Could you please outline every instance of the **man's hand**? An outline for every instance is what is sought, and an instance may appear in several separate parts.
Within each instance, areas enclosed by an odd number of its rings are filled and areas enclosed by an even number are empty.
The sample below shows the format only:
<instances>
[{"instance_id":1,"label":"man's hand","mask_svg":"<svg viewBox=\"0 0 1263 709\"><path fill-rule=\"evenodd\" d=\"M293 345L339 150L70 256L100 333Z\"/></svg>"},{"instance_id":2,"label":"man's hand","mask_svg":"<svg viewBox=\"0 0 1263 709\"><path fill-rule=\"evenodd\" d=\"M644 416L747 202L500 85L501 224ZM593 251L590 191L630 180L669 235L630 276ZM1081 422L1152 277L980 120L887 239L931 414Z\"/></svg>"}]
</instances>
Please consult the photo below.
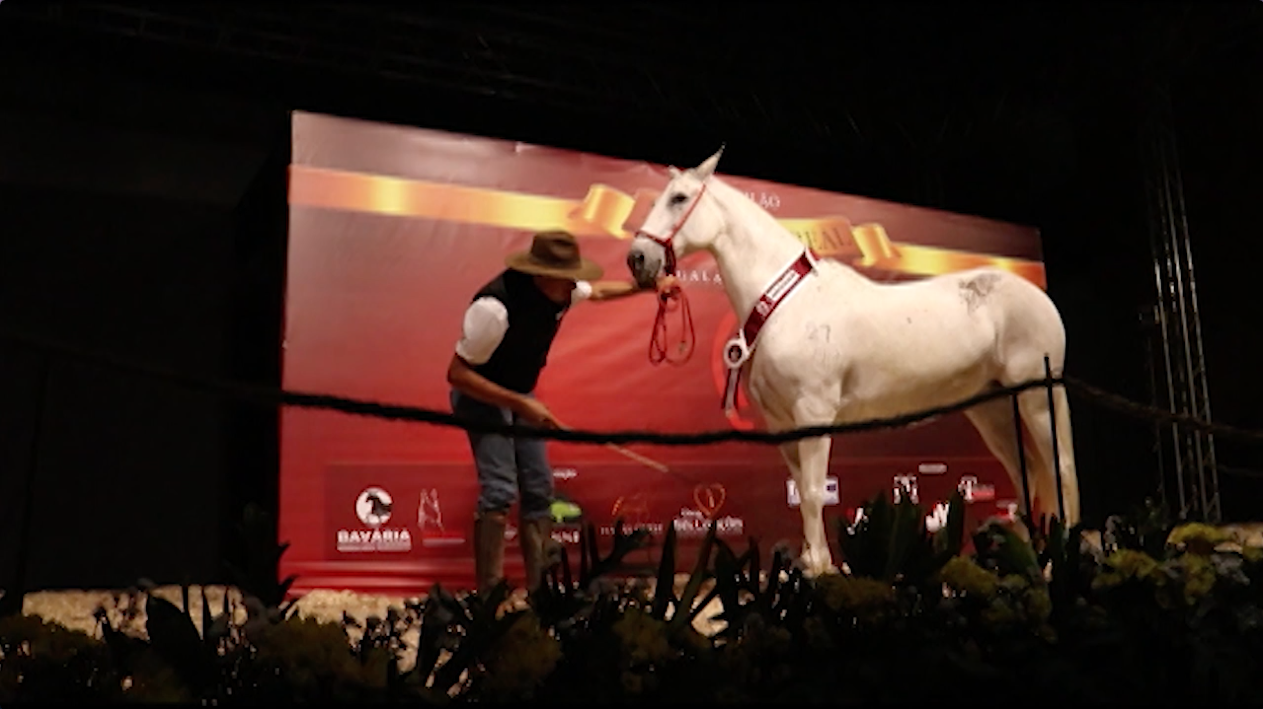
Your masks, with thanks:
<instances>
[{"instance_id":1,"label":"man's hand","mask_svg":"<svg viewBox=\"0 0 1263 709\"><path fill-rule=\"evenodd\" d=\"M633 282L617 281L599 281L591 283L592 291L589 298L594 301L608 301L651 290L649 287L642 288ZM677 279L673 276L664 276L658 280L653 289L661 296L674 294L679 288Z\"/></svg>"},{"instance_id":2,"label":"man's hand","mask_svg":"<svg viewBox=\"0 0 1263 709\"><path fill-rule=\"evenodd\" d=\"M674 295L679 289L678 281L675 276L667 275L657 279L656 288L659 296L667 296Z\"/></svg>"},{"instance_id":3,"label":"man's hand","mask_svg":"<svg viewBox=\"0 0 1263 709\"><path fill-rule=\"evenodd\" d=\"M531 424L545 429L561 429L566 428L543 403L534 398L526 397L518 413Z\"/></svg>"}]
</instances>

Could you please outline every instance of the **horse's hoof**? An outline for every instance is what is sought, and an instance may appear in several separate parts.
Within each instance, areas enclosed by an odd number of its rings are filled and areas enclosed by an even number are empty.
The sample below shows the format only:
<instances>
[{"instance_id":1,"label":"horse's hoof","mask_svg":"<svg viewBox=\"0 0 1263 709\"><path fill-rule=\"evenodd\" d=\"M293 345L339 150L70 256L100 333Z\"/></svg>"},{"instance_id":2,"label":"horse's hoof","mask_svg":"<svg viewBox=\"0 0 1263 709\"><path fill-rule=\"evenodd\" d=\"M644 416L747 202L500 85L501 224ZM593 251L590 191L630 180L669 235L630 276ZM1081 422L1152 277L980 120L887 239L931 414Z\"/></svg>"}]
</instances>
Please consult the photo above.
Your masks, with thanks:
<instances>
[{"instance_id":1,"label":"horse's hoof","mask_svg":"<svg viewBox=\"0 0 1263 709\"><path fill-rule=\"evenodd\" d=\"M836 575L841 573L838 567L831 564L816 567L809 576L814 579L829 575Z\"/></svg>"},{"instance_id":2,"label":"horse's hoof","mask_svg":"<svg viewBox=\"0 0 1263 709\"><path fill-rule=\"evenodd\" d=\"M794 566L799 569L805 578L812 579L828 574L833 574L840 573L839 569L830 562L821 562L801 558L795 562Z\"/></svg>"}]
</instances>

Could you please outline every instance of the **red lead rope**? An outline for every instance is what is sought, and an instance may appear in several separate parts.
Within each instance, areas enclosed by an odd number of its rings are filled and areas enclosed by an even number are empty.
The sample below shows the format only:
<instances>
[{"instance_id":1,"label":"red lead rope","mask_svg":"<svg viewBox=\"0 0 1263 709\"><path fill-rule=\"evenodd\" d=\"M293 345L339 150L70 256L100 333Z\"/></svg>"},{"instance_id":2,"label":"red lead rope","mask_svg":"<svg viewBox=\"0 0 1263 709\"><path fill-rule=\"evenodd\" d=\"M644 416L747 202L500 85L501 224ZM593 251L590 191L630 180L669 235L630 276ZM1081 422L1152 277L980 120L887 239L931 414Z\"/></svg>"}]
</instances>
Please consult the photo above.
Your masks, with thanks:
<instances>
[{"instance_id":1,"label":"red lead rope","mask_svg":"<svg viewBox=\"0 0 1263 709\"><path fill-rule=\"evenodd\" d=\"M691 357L695 342L695 331L687 298L682 290L677 287L672 292L659 295L659 305L649 346L649 359L652 365L658 365L664 362L677 365L683 364ZM676 358L672 358L667 341L667 313L677 310L681 312L682 331L680 340L676 345Z\"/></svg>"},{"instance_id":2,"label":"red lead rope","mask_svg":"<svg viewBox=\"0 0 1263 709\"><path fill-rule=\"evenodd\" d=\"M659 306L649 346L649 359L652 365L657 365L666 362L677 365L687 362L692 353L695 340L694 328L687 299L682 290L677 286L670 292L659 295ZM664 272L668 275L674 275L676 264L672 241L699 203L708 186L704 183L687 209L671 228L664 238L639 229L636 233L657 243L664 248ZM672 358L666 341L667 337L666 313L677 309L681 311L681 315L684 331L677 345L677 358ZM674 301L676 307L670 307Z\"/></svg>"}]
</instances>

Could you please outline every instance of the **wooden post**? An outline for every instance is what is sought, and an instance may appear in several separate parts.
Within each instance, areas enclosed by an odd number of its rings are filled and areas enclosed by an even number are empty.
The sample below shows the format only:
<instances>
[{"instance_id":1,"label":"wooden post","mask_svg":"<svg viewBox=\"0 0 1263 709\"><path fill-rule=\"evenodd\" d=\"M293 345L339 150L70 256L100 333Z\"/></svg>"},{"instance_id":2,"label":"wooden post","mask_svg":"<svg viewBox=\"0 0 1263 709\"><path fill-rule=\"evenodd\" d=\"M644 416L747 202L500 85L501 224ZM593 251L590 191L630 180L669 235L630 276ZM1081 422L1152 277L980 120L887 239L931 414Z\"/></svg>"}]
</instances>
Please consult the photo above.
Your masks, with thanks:
<instances>
[{"instance_id":1,"label":"wooden post","mask_svg":"<svg viewBox=\"0 0 1263 709\"><path fill-rule=\"evenodd\" d=\"M1064 508L1064 498L1062 488L1062 481L1059 460L1059 455L1056 414L1052 376L1049 357L1045 354L1044 358L1047 394L1049 407L1052 454L1052 463L1055 476L1059 518L1064 523L1065 519Z\"/></svg>"}]
</instances>

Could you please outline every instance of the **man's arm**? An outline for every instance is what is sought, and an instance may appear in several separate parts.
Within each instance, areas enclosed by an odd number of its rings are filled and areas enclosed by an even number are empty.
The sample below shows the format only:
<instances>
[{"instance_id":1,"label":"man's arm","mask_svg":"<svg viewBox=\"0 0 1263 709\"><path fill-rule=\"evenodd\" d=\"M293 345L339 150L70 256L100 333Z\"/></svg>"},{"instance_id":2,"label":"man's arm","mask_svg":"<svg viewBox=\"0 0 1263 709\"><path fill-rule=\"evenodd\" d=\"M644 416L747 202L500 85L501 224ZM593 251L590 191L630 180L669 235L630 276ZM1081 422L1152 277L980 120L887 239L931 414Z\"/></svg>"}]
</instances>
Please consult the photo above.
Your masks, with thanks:
<instances>
[{"instance_id":1,"label":"man's arm","mask_svg":"<svg viewBox=\"0 0 1263 709\"><path fill-rule=\"evenodd\" d=\"M508 408L518 413L523 413L526 397L498 385L478 373L458 354L453 354L447 373L447 381L454 388L467 395L493 406Z\"/></svg>"},{"instance_id":2,"label":"man's arm","mask_svg":"<svg viewBox=\"0 0 1263 709\"><path fill-rule=\"evenodd\" d=\"M535 399L521 395L498 385L479 374L458 354L454 354L449 364L447 380L450 385L465 394L488 404L509 409L533 424L547 428L562 428L563 426L545 405Z\"/></svg>"},{"instance_id":3,"label":"man's arm","mask_svg":"<svg viewBox=\"0 0 1263 709\"><path fill-rule=\"evenodd\" d=\"M536 400L505 388L491 381L474 370L473 366L488 361L500 343L508 326L507 313L500 302L486 297L475 302L467 309L462 326L462 337L458 342L447 371L447 382L455 389L473 398L498 407L504 407L538 425L553 426L560 425L545 406Z\"/></svg>"},{"instance_id":4,"label":"man's arm","mask_svg":"<svg viewBox=\"0 0 1263 709\"><path fill-rule=\"evenodd\" d=\"M646 290L638 287L634 282L612 281L596 281L591 283L591 291L590 300L595 301L613 300Z\"/></svg>"},{"instance_id":5,"label":"man's arm","mask_svg":"<svg viewBox=\"0 0 1263 709\"><path fill-rule=\"evenodd\" d=\"M668 276L659 280L656 288L640 288L632 281L598 281L590 283L591 289L590 300L597 301L605 301L617 299L638 293L652 291L663 292L673 287L677 280L673 277Z\"/></svg>"}]
</instances>

